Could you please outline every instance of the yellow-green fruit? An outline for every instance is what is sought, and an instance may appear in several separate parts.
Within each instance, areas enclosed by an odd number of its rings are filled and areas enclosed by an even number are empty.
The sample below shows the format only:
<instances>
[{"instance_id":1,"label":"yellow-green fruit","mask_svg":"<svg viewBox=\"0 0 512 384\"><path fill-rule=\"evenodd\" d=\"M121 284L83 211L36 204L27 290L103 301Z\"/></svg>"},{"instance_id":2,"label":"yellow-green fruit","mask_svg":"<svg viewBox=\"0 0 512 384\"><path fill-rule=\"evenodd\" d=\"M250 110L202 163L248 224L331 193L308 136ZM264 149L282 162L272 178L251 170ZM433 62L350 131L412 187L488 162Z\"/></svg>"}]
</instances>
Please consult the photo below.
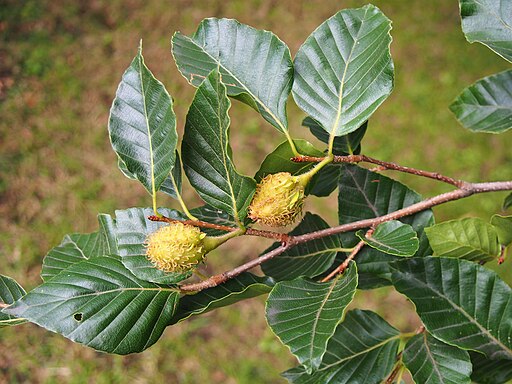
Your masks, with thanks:
<instances>
[{"instance_id":1,"label":"yellow-green fruit","mask_svg":"<svg viewBox=\"0 0 512 384\"><path fill-rule=\"evenodd\" d=\"M255 221L270 226L276 227L289 225L301 216L304 203L304 187L297 176L293 176L287 172L272 174L265 176L258 185L254 196L249 208L248 216Z\"/></svg>"},{"instance_id":2,"label":"yellow-green fruit","mask_svg":"<svg viewBox=\"0 0 512 384\"><path fill-rule=\"evenodd\" d=\"M159 269L165 272L185 272L193 268L202 260L207 251L203 243L206 234L202 233L199 228L181 223L176 222L161 228L155 232L149 235L146 241L146 254L148 259Z\"/></svg>"}]
</instances>

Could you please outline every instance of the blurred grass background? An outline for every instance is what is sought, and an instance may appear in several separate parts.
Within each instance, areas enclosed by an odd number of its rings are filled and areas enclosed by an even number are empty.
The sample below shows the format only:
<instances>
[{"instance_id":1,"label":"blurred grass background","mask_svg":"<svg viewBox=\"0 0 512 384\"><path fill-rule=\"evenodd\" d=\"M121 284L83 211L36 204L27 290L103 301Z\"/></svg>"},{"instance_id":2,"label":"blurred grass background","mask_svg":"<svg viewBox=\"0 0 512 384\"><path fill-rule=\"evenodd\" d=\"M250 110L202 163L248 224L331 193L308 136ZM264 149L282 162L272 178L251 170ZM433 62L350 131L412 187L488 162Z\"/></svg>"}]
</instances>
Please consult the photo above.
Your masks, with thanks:
<instances>
[{"instance_id":1,"label":"blurred grass background","mask_svg":"<svg viewBox=\"0 0 512 384\"><path fill-rule=\"evenodd\" d=\"M145 61L174 97L180 133L195 90L177 72L169 52L170 38L175 29L191 35L203 17L231 17L261 29L271 30L288 44L293 54L316 26L342 8L363 6L366 1L223 0L126 1L1 0L0 11L0 273L13 277L29 290L38 284L42 258L66 233L95 231L97 212L113 213L115 209L151 205L146 191L120 174L107 135L108 112L122 74L135 54L140 37L144 40ZM396 90L372 118L362 152L380 159L439 172L471 181L512 179L511 133L499 136L468 133L457 124L447 107L464 87L484 76L509 68L506 62L481 45L467 43L461 33L457 0L374 1L393 22L392 53L396 68ZM30 324L0 331L0 383L280 383L279 372L295 364L293 358L265 326L263 297L232 306L167 329L159 343L143 353L124 357L101 354ZM232 110L232 144L238 166L245 173L254 174L264 156L284 138L251 109L235 102ZM358 293L357 305L377 311L395 326L412 330L417 321L404 299L388 290ZM505 194L476 196L435 209L438 221L463 216L489 217L498 212ZM237 239L210 257L209 269L216 273L256 256L256 247L263 250L268 244ZM446 191L447 186L402 175L394 175L426 196ZM300 123L304 115L291 102L288 109L292 136L305 138L317 143ZM334 224L336 219L335 198L328 198L308 205ZM200 203L190 187L185 194L192 207ZM177 207L173 201L162 195L159 204ZM511 263L500 266L500 273L506 275Z\"/></svg>"}]
</instances>

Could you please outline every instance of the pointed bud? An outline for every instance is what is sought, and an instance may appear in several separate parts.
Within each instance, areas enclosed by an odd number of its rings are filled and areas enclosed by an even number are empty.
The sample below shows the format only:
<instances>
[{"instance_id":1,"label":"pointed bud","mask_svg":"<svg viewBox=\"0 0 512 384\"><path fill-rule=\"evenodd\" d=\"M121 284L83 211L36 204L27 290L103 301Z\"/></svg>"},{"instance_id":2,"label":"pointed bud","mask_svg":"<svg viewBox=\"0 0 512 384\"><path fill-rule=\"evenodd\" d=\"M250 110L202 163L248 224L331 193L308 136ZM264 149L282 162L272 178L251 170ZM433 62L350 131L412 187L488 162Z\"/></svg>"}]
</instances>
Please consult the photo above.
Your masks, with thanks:
<instances>
[{"instance_id":1,"label":"pointed bud","mask_svg":"<svg viewBox=\"0 0 512 384\"><path fill-rule=\"evenodd\" d=\"M302 210L304 203L304 186L301 181L300 177L294 176L287 172L282 172L268 175L262 179L258 185L254 196L249 208L248 216L255 221L270 226L277 227L289 225L302 215Z\"/></svg>"}]
</instances>

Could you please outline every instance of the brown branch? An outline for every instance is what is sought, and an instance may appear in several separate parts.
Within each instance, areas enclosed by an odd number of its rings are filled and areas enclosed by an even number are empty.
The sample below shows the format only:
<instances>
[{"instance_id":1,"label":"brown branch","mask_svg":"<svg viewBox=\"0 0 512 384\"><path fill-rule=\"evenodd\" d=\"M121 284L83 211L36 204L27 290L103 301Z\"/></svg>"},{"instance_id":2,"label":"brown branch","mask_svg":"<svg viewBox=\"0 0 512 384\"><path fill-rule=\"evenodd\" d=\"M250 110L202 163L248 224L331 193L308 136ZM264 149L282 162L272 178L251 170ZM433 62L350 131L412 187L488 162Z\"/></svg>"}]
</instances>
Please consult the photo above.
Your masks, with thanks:
<instances>
[{"instance_id":1,"label":"brown branch","mask_svg":"<svg viewBox=\"0 0 512 384\"><path fill-rule=\"evenodd\" d=\"M0 301L0 309L6 308L10 305L9 304L1 303Z\"/></svg>"},{"instance_id":2,"label":"brown branch","mask_svg":"<svg viewBox=\"0 0 512 384\"><path fill-rule=\"evenodd\" d=\"M384 222L397 219L417 213L447 202L456 200L480 193L512 190L512 181L504 181L502 182L474 183L464 183L462 188L446 193L435 196L391 213L371 219L366 219L297 236L292 236L288 235L283 245L261 256L222 274L213 276L199 283L187 284L179 288L184 291L196 291L217 286L219 284L267 261L288 249L299 244L321 238L359 229L374 227Z\"/></svg>"},{"instance_id":3,"label":"brown branch","mask_svg":"<svg viewBox=\"0 0 512 384\"><path fill-rule=\"evenodd\" d=\"M387 162L372 158L365 155L348 155L346 156L334 156L333 163L355 163L364 162L378 165L382 169L394 170L428 178L444 182L457 187L460 188L464 186L465 182L461 180L457 180L447 176L445 176L436 172L431 172L408 167L389 162ZM290 159L295 162L319 162L325 159L321 157L300 156Z\"/></svg>"},{"instance_id":4,"label":"brown branch","mask_svg":"<svg viewBox=\"0 0 512 384\"><path fill-rule=\"evenodd\" d=\"M335 276L338 274L341 274L346 270L350 263L350 261L354 259L355 257L363 247L365 244L365 242L361 240L354 248L347 258L336 268L328 275L320 281L322 282L326 282L330 280ZM374 230L370 228L365 235L365 237L370 237L372 233L373 235Z\"/></svg>"},{"instance_id":5,"label":"brown branch","mask_svg":"<svg viewBox=\"0 0 512 384\"><path fill-rule=\"evenodd\" d=\"M397 362L394 369L393 370L385 382L385 384L392 384L397 376L401 369L403 369L402 356L402 352L400 352L397 356ZM402 383L398 383L396 384L400 384Z\"/></svg>"},{"instance_id":6,"label":"brown branch","mask_svg":"<svg viewBox=\"0 0 512 384\"><path fill-rule=\"evenodd\" d=\"M282 253L290 247L290 244L284 244L260 257L252 260L233 269L211 277L206 280L196 283L183 285L179 287L181 291L187 292L192 291L199 291L207 288L211 288L237 276L244 272L265 262Z\"/></svg>"}]
</instances>

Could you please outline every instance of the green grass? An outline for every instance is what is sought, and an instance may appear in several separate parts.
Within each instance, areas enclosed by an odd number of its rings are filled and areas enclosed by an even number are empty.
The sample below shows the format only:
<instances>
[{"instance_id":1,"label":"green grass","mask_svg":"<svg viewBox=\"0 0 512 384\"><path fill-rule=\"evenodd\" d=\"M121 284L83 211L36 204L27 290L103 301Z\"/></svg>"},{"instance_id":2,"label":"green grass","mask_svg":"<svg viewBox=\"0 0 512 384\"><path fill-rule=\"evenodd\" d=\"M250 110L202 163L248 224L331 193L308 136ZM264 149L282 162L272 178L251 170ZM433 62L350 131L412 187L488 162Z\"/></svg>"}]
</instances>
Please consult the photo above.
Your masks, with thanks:
<instances>
[{"instance_id":1,"label":"green grass","mask_svg":"<svg viewBox=\"0 0 512 384\"><path fill-rule=\"evenodd\" d=\"M194 91L178 73L169 52L170 35L176 29L190 35L204 16L232 17L256 27L273 31L289 45L293 54L314 28L341 8L363 6L364 1L273 1L269 0L145 2L106 1L82 2L47 1L28 0L23 3L13 0L0 8L0 117L0 273L12 276L29 289L40 283L39 274L43 255L67 233L95 231L97 213L135 206L150 206L151 200L143 188L124 178L117 169L106 131L109 108L122 73L136 53L139 39L143 38L146 63L174 96L180 132ZM479 78L510 67L485 47L467 43L460 30L457 1L428 1L374 1L393 22L392 52L396 68L395 91L371 119L368 133L363 142L364 153L385 160L440 172L471 181L512 179L511 134L498 136L469 133L457 124L447 107L463 88ZM141 354L123 357L100 354L30 324L0 331L0 382L19 383L175 383L279 383L278 373L294 364L293 358L265 326L263 297L220 310L168 329L158 344ZM239 169L253 175L264 157L285 138L249 108L236 102L231 110L233 151ZM391 323L406 330L413 329L418 320L404 299L388 290L358 293L357 305L383 313ZM435 209L438 220L467 216L489 217L498 212L505 194L480 195ZM223 249L222 257L210 257L209 269L216 273L256 256L255 247L265 247L245 239ZM446 191L446 186L402 175L394 175L426 196ZM292 136L317 142L300 124L304 115L290 102L289 115ZM307 204L335 225L335 198ZM192 207L200 202L189 187L185 197ZM177 207L174 202L162 195L159 204ZM507 262L499 270L511 267Z\"/></svg>"}]
</instances>

